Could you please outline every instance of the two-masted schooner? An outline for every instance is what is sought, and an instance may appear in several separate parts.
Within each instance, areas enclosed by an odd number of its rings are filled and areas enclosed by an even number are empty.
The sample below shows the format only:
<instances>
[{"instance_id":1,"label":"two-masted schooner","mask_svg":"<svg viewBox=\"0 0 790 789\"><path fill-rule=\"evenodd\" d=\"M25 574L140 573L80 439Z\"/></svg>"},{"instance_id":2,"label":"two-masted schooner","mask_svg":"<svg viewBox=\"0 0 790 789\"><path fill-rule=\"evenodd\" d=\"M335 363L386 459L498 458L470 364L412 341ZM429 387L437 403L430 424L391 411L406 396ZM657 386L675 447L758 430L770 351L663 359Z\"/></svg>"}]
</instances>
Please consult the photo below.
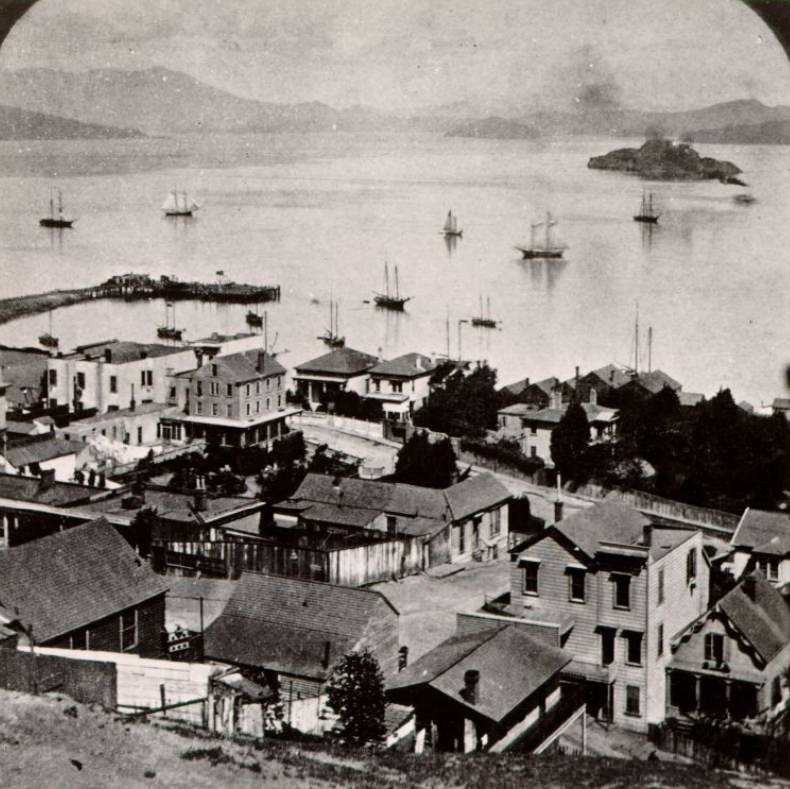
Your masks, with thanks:
<instances>
[{"instance_id":1,"label":"two-masted schooner","mask_svg":"<svg viewBox=\"0 0 790 789\"><path fill-rule=\"evenodd\" d=\"M175 313L175 305L171 302L165 302L165 325L161 326L157 328L157 336L162 339L177 341L182 340L184 329L180 329L176 328Z\"/></svg>"},{"instance_id":2,"label":"two-masted schooner","mask_svg":"<svg viewBox=\"0 0 790 789\"><path fill-rule=\"evenodd\" d=\"M516 249L522 253L523 259L555 259L562 258L567 246L552 240L552 230L558 223L552 218L551 214L547 212L545 221L531 224L530 244L526 246L517 246ZM538 239L537 232L542 226L545 230L543 240Z\"/></svg>"},{"instance_id":3,"label":"two-masted schooner","mask_svg":"<svg viewBox=\"0 0 790 789\"><path fill-rule=\"evenodd\" d=\"M443 229L443 234L447 237L463 237L463 230L458 225L458 218L453 214L452 210L450 210L445 221Z\"/></svg>"},{"instance_id":4,"label":"two-masted schooner","mask_svg":"<svg viewBox=\"0 0 790 789\"><path fill-rule=\"evenodd\" d=\"M480 310L479 314L471 319L472 326L483 328L497 328L498 322L494 319L491 316L490 298L486 297L486 312L483 311L483 300L481 295L479 308Z\"/></svg>"},{"instance_id":5,"label":"two-masted schooner","mask_svg":"<svg viewBox=\"0 0 790 789\"><path fill-rule=\"evenodd\" d=\"M647 193L643 190L641 205L638 213L633 217L634 221L651 224L657 224L660 215L654 204L654 197L652 192Z\"/></svg>"},{"instance_id":6,"label":"two-masted schooner","mask_svg":"<svg viewBox=\"0 0 790 789\"><path fill-rule=\"evenodd\" d=\"M374 296L374 303L379 307L386 309L400 311L404 311L404 305L409 301L411 297L404 297L400 295L399 288L398 268L395 265L394 274L394 285L395 287L394 294L390 292L389 272L388 265L385 261L384 273L385 283L385 291L383 294L377 293Z\"/></svg>"},{"instance_id":7,"label":"two-masted schooner","mask_svg":"<svg viewBox=\"0 0 790 789\"><path fill-rule=\"evenodd\" d=\"M330 298L330 317L329 328L321 335L317 339L322 341L331 348L343 348L345 345L345 337L339 334L339 306L337 302Z\"/></svg>"},{"instance_id":8,"label":"two-masted schooner","mask_svg":"<svg viewBox=\"0 0 790 789\"><path fill-rule=\"evenodd\" d=\"M55 209L55 205L54 190L51 188L49 204L50 213L49 217L42 218L39 223L41 227L54 228L71 228L75 220L65 218L63 210L62 194L59 188L57 191L57 215Z\"/></svg>"},{"instance_id":9,"label":"two-masted schooner","mask_svg":"<svg viewBox=\"0 0 790 789\"><path fill-rule=\"evenodd\" d=\"M186 192L173 190L168 195L162 207L165 216L172 217L191 217L200 207L196 202L190 201Z\"/></svg>"}]
</instances>

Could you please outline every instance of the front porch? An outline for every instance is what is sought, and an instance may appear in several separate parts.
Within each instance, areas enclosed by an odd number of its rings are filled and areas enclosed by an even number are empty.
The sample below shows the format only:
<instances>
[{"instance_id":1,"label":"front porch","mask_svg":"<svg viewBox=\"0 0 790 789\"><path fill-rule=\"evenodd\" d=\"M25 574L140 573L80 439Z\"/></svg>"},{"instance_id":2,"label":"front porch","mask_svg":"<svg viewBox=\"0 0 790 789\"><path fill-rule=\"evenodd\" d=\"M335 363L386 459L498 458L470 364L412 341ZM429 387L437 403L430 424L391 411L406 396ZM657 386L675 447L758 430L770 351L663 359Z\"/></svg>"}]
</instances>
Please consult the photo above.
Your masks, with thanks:
<instances>
[{"instance_id":1,"label":"front porch","mask_svg":"<svg viewBox=\"0 0 790 789\"><path fill-rule=\"evenodd\" d=\"M758 690L762 683L757 679L723 674L719 672L673 668L667 668L667 716L672 717L693 719L711 717L739 720L755 716L758 712Z\"/></svg>"}]
</instances>

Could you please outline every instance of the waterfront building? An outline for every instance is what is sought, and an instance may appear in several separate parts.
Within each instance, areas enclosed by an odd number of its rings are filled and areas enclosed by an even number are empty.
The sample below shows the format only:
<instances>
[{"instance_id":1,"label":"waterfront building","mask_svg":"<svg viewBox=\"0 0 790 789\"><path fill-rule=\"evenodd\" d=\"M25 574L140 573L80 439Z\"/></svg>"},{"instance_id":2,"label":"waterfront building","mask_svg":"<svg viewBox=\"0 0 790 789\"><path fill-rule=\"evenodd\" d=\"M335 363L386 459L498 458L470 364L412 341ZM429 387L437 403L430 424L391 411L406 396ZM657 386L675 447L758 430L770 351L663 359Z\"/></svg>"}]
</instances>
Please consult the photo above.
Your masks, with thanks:
<instances>
[{"instance_id":1,"label":"waterfront building","mask_svg":"<svg viewBox=\"0 0 790 789\"><path fill-rule=\"evenodd\" d=\"M345 347L333 350L323 355L295 367L294 382L296 392L308 402L311 408L315 409L329 400L332 394L338 392L354 392L362 397L368 390L368 375L370 370L380 363L381 359L366 353Z\"/></svg>"},{"instance_id":2,"label":"waterfront building","mask_svg":"<svg viewBox=\"0 0 790 789\"><path fill-rule=\"evenodd\" d=\"M365 398L380 403L385 419L401 422L410 421L411 415L424 404L430 392L431 377L438 366L436 360L418 353L408 353L387 361L380 362L368 370L369 378L366 389Z\"/></svg>"}]
</instances>

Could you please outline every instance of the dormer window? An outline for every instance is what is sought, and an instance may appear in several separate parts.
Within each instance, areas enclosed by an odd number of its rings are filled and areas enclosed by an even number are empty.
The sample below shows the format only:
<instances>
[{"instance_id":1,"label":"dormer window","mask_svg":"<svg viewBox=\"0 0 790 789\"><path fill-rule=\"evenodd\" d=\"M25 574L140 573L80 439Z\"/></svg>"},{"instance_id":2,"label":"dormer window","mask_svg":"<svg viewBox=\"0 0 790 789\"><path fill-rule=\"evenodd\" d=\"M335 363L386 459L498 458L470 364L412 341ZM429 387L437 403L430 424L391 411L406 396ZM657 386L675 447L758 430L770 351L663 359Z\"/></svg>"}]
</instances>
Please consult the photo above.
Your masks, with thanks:
<instances>
[{"instance_id":1,"label":"dormer window","mask_svg":"<svg viewBox=\"0 0 790 789\"><path fill-rule=\"evenodd\" d=\"M613 607L619 609L630 610L630 590L631 576L623 574L613 574L611 578L614 586L613 593Z\"/></svg>"},{"instance_id":2,"label":"dormer window","mask_svg":"<svg viewBox=\"0 0 790 789\"><path fill-rule=\"evenodd\" d=\"M218 375L218 367L216 364L212 364L211 368L211 372L212 376L217 377Z\"/></svg>"}]
</instances>

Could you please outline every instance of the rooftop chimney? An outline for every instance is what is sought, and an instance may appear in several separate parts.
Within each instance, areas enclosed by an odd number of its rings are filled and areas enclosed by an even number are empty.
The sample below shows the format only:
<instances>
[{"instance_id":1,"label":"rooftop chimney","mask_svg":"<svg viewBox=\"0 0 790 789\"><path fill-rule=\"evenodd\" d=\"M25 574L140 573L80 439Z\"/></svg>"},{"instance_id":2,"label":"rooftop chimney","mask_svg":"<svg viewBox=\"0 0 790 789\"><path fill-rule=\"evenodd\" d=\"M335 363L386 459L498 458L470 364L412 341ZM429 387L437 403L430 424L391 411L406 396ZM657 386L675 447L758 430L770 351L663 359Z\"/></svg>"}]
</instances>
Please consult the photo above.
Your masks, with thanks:
<instances>
[{"instance_id":1,"label":"rooftop chimney","mask_svg":"<svg viewBox=\"0 0 790 789\"><path fill-rule=\"evenodd\" d=\"M112 361L112 350L109 348L105 348L104 353L104 358L107 363L111 363Z\"/></svg>"},{"instance_id":2,"label":"rooftop chimney","mask_svg":"<svg viewBox=\"0 0 790 789\"><path fill-rule=\"evenodd\" d=\"M477 670L467 670L464 674L464 689L461 695L469 704L476 705L479 698L479 686L480 672Z\"/></svg>"},{"instance_id":3,"label":"rooftop chimney","mask_svg":"<svg viewBox=\"0 0 790 789\"><path fill-rule=\"evenodd\" d=\"M563 520L563 512L564 506L562 500L554 500L554 522L557 523Z\"/></svg>"},{"instance_id":4,"label":"rooftop chimney","mask_svg":"<svg viewBox=\"0 0 790 789\"><path fill-rule=\"evenodd\" d=\"M401 646L398 651L398 670L399 672L405 669L408 665L408 658L409 648L406 646Z\"/></svg>"},{"instance_id":5,"label":"rooftop chimney","mask_svg":"<svg viewBox=\"0 0 790 789\"><path fill-rule=\"evenodd\" d=\"M194 492L194 508L196 512L205 512L207 509L207 503L206 496L205 481L202 476L198 476L196 482L196 488Z\"/></svg>"},{"instance_id":6,"label":"rooftop chimney","mask_svg":"<svg viewBox=\"0 0 790 789\"><path fill-rule=\"evenodd\" d=\"M575 379L577 384L580 378L580 367L577 365L575 368Z\"/></svg>"}]
</instances>

